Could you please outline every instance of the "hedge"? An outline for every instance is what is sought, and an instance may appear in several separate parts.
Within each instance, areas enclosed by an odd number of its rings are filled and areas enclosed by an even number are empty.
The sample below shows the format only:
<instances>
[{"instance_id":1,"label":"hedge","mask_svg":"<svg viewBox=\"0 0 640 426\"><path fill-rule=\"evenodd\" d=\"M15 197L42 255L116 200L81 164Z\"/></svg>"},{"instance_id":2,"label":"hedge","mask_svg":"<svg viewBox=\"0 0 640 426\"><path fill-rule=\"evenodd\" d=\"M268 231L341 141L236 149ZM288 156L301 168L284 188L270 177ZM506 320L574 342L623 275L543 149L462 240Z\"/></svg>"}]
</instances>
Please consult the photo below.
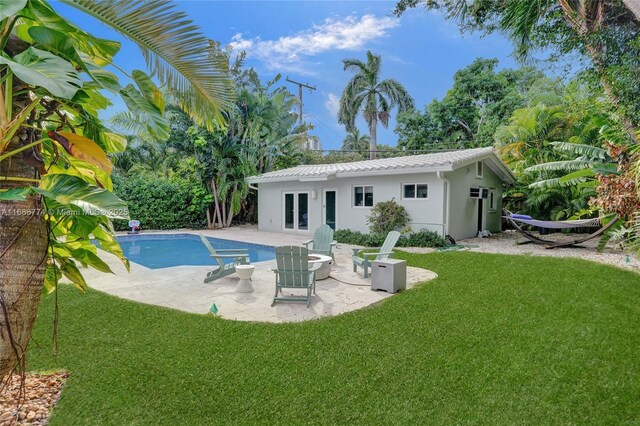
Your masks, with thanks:
<instances>
[{"instance_id":1,"label":"hedge","mask_svg":"<svg viewBox=\"0 0 640 426\"><path fill-rule=\"evenodd\" d=\"M182 180L151 177L125 177L113 176L114 193L129 204L130 218L139 220L143 229L155 229L202 228L206 226L206 204L202 198L202 186L198 183ZM117 230L123 230L128 229L128 221L118 220L113 222Z\"/></svg>"},{"instance_id":2,"label":"hedge","mask_svg":"<svg viewBox=\"0 0 640 426\"><path fill-rule=\"evenodd\" d=\"M432 248L444 247L448 245L447 240L435 232L423 230L401 236L396 246L401 247L434 247ZM357 231L345 230L336 230L334 237L338 243L357 245L368 247L380 247L386 238L386 234L365 234Z\"/></svg>"}]
</instances>

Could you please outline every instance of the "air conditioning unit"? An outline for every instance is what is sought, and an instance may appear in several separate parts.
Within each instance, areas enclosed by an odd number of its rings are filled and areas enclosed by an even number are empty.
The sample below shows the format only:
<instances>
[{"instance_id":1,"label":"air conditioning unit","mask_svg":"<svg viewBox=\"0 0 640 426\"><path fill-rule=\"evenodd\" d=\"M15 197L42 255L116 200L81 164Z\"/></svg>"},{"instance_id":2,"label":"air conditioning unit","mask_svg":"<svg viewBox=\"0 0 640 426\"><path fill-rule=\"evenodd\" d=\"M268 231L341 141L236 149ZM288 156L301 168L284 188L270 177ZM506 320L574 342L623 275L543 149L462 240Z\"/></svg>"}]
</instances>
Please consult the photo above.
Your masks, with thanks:
<instances>
[{"instance_id":1,"label":"air conditioning unit","mask_svg":"<svg viewBox=\"0 0 640 426\"><path fill-rule=\"evenodd\" d=\"M471 198L480 199L484 199L488 198L489 192L488 188L485 188L478 187L474 188L470 188L470 196Z\"/></svg>"}]
</instances>

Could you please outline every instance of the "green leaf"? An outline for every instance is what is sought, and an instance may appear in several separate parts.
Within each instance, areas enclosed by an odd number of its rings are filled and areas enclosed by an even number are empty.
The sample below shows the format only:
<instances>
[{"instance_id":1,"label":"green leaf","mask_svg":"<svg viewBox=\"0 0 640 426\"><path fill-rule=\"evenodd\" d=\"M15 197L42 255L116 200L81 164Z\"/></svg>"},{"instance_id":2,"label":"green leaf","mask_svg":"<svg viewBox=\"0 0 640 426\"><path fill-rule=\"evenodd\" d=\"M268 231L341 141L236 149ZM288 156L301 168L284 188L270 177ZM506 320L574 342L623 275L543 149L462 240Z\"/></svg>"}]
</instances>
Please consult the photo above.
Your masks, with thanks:
<instances>
[{"instance_id":1,"label":"green leaf","mask_svg":"<svg viewBox=\"0 0 640 426\"><path fill-rule=\"evenodd\" d=\"M15 15L22 9L26 6L28 0L0 0L0 21L4 20L4 19Z\"/></svg>"},{"instance_id":2,"label":"green leaf","mask_svg":"<svg viewBox=\"0 0 640 426\"><path fill-rule=\"evenodd\" d=\"M44 289L47 295L56 290L58 281L61 277L61 273L57 266L53 264L49 264L46 269L44 283Z\"/></svg>"},{"instance_id":3,"label":"green leaf","mask_svg":"<svg viewBox=\"0 0 640 426\"><path fill-rule=\"evenodd\" d=\"M126 149L127 145L127 138L117 133L109 132L102 132L102 141L105 146L107 151L113 153L122 152Z\"/></svg>"},{"instance_id":4,"label":"green leaf","mask_svg":"<svg viewBox=\"0 0 640 426\"><path fill-rule=\"evenodd\" d=\"M606 150L598 147L589 145L573 143L563 142L552 142L551 144L556 150L564 153L584 156L592 159L611 160Z\"/></svg>"},{"instance_id":5,"label":"green leaf","mask_svg":"<svg viewBox=\"0 0 640 426\"><path fill-rule=\"evenodd\" d=\"M110 273L114 273L111 269L103 260L98 257L98 255L87 249L83 248L79 248L71 251L73 258L87 265L88 265L101 272Z\"/></svg>"},{"instance_id":6,"label":"green leaf","mask_svg":"<svg viewBox=\"0 0 640 426\"><path fill-rule=\"evenodd\" d=\"M53 95L65 99L71 99L82 86L82 82L78 76L77 72L71 64L63 59L49 52L30 47L23 52L15 56L12 60L6 57L0 56L0 64L6 64L16 76L25 83L38 87L43 87Z\"/></svg>"},{"instance_id":7,"label":"green leaf","mask_svg":"<svg viewBox=\"0 0 640 426\"><path fill-rule=\"evenodd\" d=\"M104 88L114 92L120 92L121 88L119 81L116 75L106 70L102 69L91 70L91 75L95 81L96 81Z\"/></svg>"},{"instance_id":8,"label":"green leaf","mask_svg":"<svg viewBox=\"0 0 640 426\"><path fill-rule=\"evenodd\" d=\"M91 89L83 88L76 93L72 100L72 102L79 104L87 111L97 116L99 110L103 110L112 104L111 103L108 98L103 95L96 89Z\"/></svg>"},{"instance_id":9,"label":"green leaf","mask_svg":"<svg viewBox=\"0 0 640 426\"><path fill-rule=\"evenodd\" d=\"M570 160L566 161L557 161L540 164L529 167L524 170L528 172L539 171L575 171L590 168L595 164L594 161L588 160Z\"/></svg>"},{"instance_id":10,"label":"green leaf","mask_svg":"<svg viewBox=\"0 0 640 426\"><path fill-rule=\"evenodd\" d=\"M30 187L25 187L23 188L17 188L2 190L0 190L0 201L24 201L31 191L32 191Z\"/></svg>"},{"instance_id":11,"label":"green leaf","mask_svg":"<svg viewBox=\"0 0 640 426\"><path fill-rule=\"evenodd\" d=\"M619 175L621 173L618 169L618 164L614 163L604 163L593 166L592 169L595 173L602 175L606 175L613 174Z\"/></svg>"},{"instance_id":12,"label":"green leaf","mask_svg":"<svg viewBox=\"0 0 640 426\"><path fill-rule=\"evenodd\" d=\"M61 174L47 175L42 178L39 187L33 190L64 205L72 205L80 207L86 215L103 215L110 218L121 219L129 219L128 209L126 203L120 199L114 194L108 191L89 184L79 177Z\"/></svg>"},{"instance_id":13,"label":"green leaf","mask_svg":"<svg viewBox=\"0 0 640 426\"><path fill-rule=\"evenodd\" d=\"M144 97L140 93L132 84L128 84L120 93L128 108L135 114L148 118L147 123L147 128L150 133L159 139L166 140L170 135L170 126L168 121L163 116L161 111Z\"/></svg>"},{"instance_id":14,"label":"green leaf","mask_svg":"<svg viewBox=\"0 0 640 426\"><path fill-rule=\"evenodd\" d=\"M84 292L87 288L87 284L82 274L79 270L76 265L72 260L68 259L60 259L60 270L64 276L68 279L78 288Z\"/></svg>"},{"instance_id":15,"label":"green leaf","mask_svg":"<svg viewBox=\"0 0 640 426\"><path fill-rule=\"evenodd\" d=\"M28 32L33 41L37 43L46 50L66 60L74 62L79 65L84 69L86 66L77 52L70 38L63 33L44 26L33 26L28 29Z\"/></svg>"},{"instance_id":16,"label":"green leaf","mask_svg":"<svg viewBox=\"0 0 640 426\"><path fill-rule=\"evenodd\" d=\"M68 36L73 42L77 49L86 54L90 58L92 62L99 66L104 66L110 64L113 57L120 50L120 44L119 42L98 38L82 30L61 17L43 0L32 0L28 2L28 7L23 12L26 17L46 27L60 32Z\"/></svg>"},{"instance_id":17,"label":"green leaf","mask_svg":"<svg viewBox=\"0 0 640 426\"><path fill-rule=\"evenodd\" d=\"M570 184L574 182L582 182L583 178L590 177L594 176L594 172L590 169L583 169L585 170L580 170L566 175L561 177L559 181L562 184Z\"/></svg>"},{"instance_id":18,"label":"green leaf","mask_svg":"<svg viewBox=\"0 0 640 426\"><path fill-rule=\"evenodd\" d=\"M99 241L101 249L110 253L116 256L121 260L128 271L130 270L130 262L125 256L120 245L115 238L115 236L100 226L97 226L93 231L93 235L95 239Z\"/></svg>"},{"instance_id":19,"label":"green leaf","mask_svg":"<svg viewBox=\"0 0 640 426\"><path fill-rule=\"evenodd\" d=\"M151 79L147 74L142 71L138 70L134 70L131 74L135 82L143 96L152 104L158 108L160 112L164 112L165 105L163 96L160 90Z\"/></svg>"}]
</instances>

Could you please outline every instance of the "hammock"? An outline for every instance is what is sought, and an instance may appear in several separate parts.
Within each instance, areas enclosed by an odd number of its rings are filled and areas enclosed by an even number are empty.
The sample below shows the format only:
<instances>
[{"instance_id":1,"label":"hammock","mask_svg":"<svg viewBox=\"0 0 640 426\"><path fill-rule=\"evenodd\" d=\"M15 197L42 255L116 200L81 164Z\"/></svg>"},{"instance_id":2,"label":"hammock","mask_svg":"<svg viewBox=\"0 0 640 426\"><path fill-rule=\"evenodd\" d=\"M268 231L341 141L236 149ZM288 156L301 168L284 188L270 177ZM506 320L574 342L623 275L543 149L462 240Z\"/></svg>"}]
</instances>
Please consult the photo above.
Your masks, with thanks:
<instances>
[{"instance_id":1,"label":"hammock","mask_svg":"<svg viewBox=\"0 0 640 426\"><path fill-rule=\"evenodd\" d=\"M531 242L544 245L549 249L574 246L586 242L603 234L613 227L619 219L617 215L612 218L606 226L602 226L601 218L564 221L547 221L537 220L525 215L513 214L505 209L503 212L504 216L516 230L529 240L519 244L523 244ZM521 224L550 229L570 229L590 227L600 227L597 231L582 237L566 241L557 241L544 239L534 235L522 228Z\"/></svg>"},{"instance_id":2,"label":"hammock","mask_svg":"<svg viewBox=\"0 0 640 426\"><path fill-rule=\"evenodd\" d=\"M571 229L589 227L601 227L601 218L560 221L547 221L537 220L525 215L511 214L510 218L515 221L528 225L550 229Z\"/></svg>"}]
</instances>

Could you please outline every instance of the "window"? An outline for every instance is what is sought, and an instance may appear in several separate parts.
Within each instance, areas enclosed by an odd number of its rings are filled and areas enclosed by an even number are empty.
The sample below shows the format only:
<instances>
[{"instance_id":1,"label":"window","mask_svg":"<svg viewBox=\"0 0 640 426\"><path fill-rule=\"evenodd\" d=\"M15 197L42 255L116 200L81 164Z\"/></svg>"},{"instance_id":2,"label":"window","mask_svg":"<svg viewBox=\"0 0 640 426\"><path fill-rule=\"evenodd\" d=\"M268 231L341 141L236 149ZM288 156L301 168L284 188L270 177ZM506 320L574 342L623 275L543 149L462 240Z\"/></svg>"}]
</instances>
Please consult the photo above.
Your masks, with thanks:
<instances>
[{"instance_id":1,"label":"window","mask_svg":"<svg viewBox=\"0 0 640 426\"><path fill-rule=\"evenodd\" d=\"M481 161L477 162L476 163L476 177L480 178L483 177L483 162Z\"/></svg>"},{"instance_id":2,"label":"window","mask_svg":"<svg viewBox=\"0 0 640 426\"><path fill-rule=\"evenodd\" d=\"M403 199L428 199L428 184L403 184Z\"/></svg>"},{"instance_id":3,"label":"window","mask_svg":"<svg viewBox=\"0 0 640 426\"><path fill-rule=\"evenodd\" d=\"M356 207L373 207L373 186L354 186L354 197L353 201L354 201L353 205Z\"/></svg>"},{"instance_id":4,"label":"window","mask_svg":"<svg viewBox=\"0 0 640 426\"><path fill-rule=\"evenodd\" d=\"M497 210L496 209L496 192L494 188L490 188L489 193L489 209L493 211Z\"/></svg>"}]
</instances>

